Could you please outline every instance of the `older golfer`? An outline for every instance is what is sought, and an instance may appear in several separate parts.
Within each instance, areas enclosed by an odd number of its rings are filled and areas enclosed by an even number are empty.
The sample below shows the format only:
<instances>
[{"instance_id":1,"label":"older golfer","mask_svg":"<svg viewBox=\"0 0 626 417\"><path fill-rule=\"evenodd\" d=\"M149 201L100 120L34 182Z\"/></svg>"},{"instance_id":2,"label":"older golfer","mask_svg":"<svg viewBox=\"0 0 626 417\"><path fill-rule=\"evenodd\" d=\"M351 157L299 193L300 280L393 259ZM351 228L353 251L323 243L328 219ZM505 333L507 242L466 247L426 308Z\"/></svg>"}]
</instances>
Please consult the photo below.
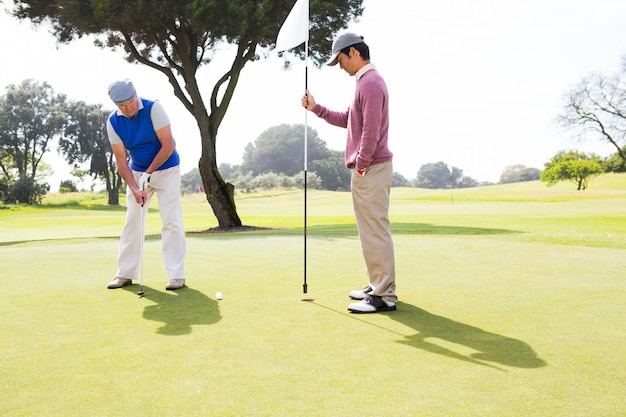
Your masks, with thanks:
<instances>
[{"instance_id":1,"label":"older golfer","mask_svg":"<svg viewBox=\"0 0 626 417\"><path fill-rule=\"evenodd\" d=\"M335 40L332 47L332 57L326 64L332 66L337 64L351 76L356 76L356 87L354 99L347 111L333 111L317 103L308 91L302 98L302 105L309 110L332 125L347 128L347 138L345 156L345 165L352 170L351 183L352 200L363 254L366 264L369 282L364 289L351 291L349 296L359 302L350 304L348 308L352 313L372 313L383 311L395 310L397 301L395 278L394 246L390 230L389 207L390 190L393 172L392 161L393 156L388 147L389 111L389 97L385 82L370 61L369 48L361 36L351 33L344 33Z\"/></svg>"},{"instance_id":2,"label":"older golfer","mask_svg":"<svg viewBox=\"0 0 626 417\"><path fill-rule=\"evenodd\" d=\"M139 273L145 216L154 193L158 194L158 202L162 223L162 251L169 279L166 290L174 290L182 288L185 284L184 264L186 249L180 194L181 177L179 160L168 117L160 103L139 97L132 82L128 78L111 83L107 92L118 108L107 118L107 132L116 161L118 171L127 184L126 193L127 208L125 224L120 238L117 275L108 285L109 289L121 288L132 283ZM130 156L130 162L127 158L127 151Z\"/></svg>"}]
</instances>

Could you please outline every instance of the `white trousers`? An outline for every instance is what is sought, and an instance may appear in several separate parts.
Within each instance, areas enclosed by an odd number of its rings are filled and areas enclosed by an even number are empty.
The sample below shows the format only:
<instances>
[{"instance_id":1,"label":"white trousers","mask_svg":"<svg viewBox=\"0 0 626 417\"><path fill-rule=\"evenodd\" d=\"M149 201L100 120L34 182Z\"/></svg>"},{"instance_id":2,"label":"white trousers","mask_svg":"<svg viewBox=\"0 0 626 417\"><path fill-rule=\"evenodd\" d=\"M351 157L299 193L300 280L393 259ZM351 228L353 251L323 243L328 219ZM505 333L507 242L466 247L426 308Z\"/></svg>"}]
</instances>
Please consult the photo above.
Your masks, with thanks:
<instances>
[{"instance_id":1,"label":"white trousers","mask_svg":"<svg viewBox=\"0 0 626 417\"><path fill-rule=\"evenodd\" d=\"M127 210L126 215L126 221L121 233L118 257L118 268L117 277L132 279L136 279L139 272L141 256L141 243L144 238L141 230L145 231L146 217L152 198L156 192L162 224L161 236L162 240L162 251L169 279L185 279L184 264L186 249L186 243L184 230L180 192L181 175L179 165L168 169L155 171L151 176L150 183L147 191L147 199L143 207L137 203L129 187L126 191ZM134 178L138 183L142 172L133 171ZM141 222L141 213L143 209L143 229Z\"/></svg>"}]
</instances>

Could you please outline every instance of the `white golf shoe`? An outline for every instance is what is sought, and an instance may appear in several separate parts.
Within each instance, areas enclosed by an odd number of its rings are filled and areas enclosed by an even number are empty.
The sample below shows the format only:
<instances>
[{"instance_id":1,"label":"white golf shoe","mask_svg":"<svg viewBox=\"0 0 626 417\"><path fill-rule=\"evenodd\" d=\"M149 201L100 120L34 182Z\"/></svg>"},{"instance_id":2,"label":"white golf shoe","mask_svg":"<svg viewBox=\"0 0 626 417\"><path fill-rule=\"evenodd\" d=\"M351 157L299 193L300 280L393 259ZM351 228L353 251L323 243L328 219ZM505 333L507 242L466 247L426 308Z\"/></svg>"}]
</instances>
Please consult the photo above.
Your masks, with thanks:
<instances>
[{"instance_id":1,"label":"white golf shoe","mask_svg":"<svg viewBox=\"0 0 626 417\"><path fill-rule=\"evenodd\" d=\"M115 289L124 287L132 284L132 280L130 279L123 278L119 277L114 278L111 282L110 281L107 287L109 289Z\"/></svg>"},{"instance_id":2,"label":"white golf shoe","mask_svg":"<svg viewBox=\"0 0 626 417\"><path fill-rule=\"evenodd\" d=\"M185 279L174 279L170 280L166 287L166 290L176 290L184 287L185 285Z\"/></svg>"},{"instance_id":3,"label":"white golf shoe","mask_svg":"<svg viewBox=\"0 0 626 417\"><path fill-rule=\"evenodd\" d=\"M366 286L366 287L361 290L354 290L349 293L349 297L352 299L357 300L362 300L366 298L368 294L372 292L373 288L369 285Z\"/></svg>"}]
</instances>

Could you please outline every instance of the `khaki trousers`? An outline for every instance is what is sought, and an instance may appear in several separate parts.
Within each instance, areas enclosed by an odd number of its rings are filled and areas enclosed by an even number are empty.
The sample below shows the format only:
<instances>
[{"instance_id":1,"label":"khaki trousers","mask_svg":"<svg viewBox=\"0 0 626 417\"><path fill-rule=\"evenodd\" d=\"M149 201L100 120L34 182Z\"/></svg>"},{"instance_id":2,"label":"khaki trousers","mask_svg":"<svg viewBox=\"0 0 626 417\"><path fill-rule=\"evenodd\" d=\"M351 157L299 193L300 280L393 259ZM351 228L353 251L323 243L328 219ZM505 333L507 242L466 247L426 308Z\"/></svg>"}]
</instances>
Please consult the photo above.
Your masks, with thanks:
<instances>
[{"instance_id":1,"label":"khaki trousers","mask_svg":"<svg viewBox=\"0 0 626 417\"><path fill-rule=\"evenodd\" d=\"M362 250L367 269L370 285L373 289L372 295L380 296L391 301L397 301L395 278L394 246L390 230L389 211L390 191L393 172L392 161L374 165L368 168L364 176L359 175L353 170L351 180L351 188L353 204Z\"/></svg>"},{"instance_id":2,"label":"khaki trousers","mask_svg":"<svg viewBox=\"0 0 626 417\"><path fill-rule=\"evenodd\" d=\"M151 176L150 185L147 191L147 200L142 208L136 201L128 186L126 192L127 209L126 216L126 221L121 234L119 246L117 276L129 279L136 279L139 271L141 251L141 241L144 237L141 233L141 210L143 210L144 230L145 232L146 215L155 191L158 197L158 203L162 224L161 236L162 240L162 251L169 279L185 279L184 264L186 249L186 244L181 203L180 190L181 175L179 165L168 169L155 171ZM142 173L133 171L134 178L138 182Z\"/></svg>"}]
</instances>

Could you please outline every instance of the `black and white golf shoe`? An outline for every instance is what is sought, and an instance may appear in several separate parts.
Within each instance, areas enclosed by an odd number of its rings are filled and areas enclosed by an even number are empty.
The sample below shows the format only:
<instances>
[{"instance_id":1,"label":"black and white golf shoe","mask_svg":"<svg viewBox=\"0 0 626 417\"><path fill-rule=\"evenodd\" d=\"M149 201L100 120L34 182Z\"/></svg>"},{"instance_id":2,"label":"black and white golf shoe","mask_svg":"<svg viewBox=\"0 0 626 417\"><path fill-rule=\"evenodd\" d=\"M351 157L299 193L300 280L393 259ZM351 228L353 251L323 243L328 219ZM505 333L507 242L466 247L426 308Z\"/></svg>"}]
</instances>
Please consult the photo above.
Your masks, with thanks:
<instances>
[{"instance_id":1,"label":"black and white golf shoe","mask_svg":"<svg viewBox=\"0 0 626 417\"><path fill-rule=\"evenodd\" d=\"M354 313L373 313L385 311L391 311L396 310L396 302L387 300L379 296L367 295L364 299L356 303L349 304L348 310Z\"/></svg>"}]
</instances>

